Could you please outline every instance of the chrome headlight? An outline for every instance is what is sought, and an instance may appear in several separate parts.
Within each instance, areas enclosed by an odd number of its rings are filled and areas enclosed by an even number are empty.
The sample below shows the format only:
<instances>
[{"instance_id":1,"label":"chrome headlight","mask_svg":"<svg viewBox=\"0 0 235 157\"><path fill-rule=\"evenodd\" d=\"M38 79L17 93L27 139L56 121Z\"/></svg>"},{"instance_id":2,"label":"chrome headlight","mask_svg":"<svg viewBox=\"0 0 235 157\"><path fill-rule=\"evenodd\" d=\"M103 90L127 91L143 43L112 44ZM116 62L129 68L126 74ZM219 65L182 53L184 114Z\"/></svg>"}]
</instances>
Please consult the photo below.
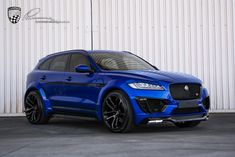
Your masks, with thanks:
<instances>
[{"instance_id":1,"label":"chrome headlight","mask_svg":"<svg viewBox=\"0 0 235 157\"><path fill-rule=\"evenodd\" d=\"M145 83L132 83L128 84L131 88L138 89L153 90L164 90L164 88L162 86L153 84Z\"/></svg>"}]
</instances>

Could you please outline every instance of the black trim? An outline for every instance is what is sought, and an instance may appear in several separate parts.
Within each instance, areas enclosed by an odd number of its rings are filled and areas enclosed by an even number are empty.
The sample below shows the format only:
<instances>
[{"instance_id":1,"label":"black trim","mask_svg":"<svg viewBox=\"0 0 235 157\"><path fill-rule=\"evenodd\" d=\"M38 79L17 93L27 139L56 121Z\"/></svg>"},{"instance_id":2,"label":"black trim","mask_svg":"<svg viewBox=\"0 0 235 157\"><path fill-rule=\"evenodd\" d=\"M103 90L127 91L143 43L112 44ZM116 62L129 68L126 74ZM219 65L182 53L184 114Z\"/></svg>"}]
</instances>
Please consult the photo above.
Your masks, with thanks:
<instances>
[{"instance_id":1,"label":"black trim","mask_svg":"<svg viewBox=\"0 0 235 157\"><path fill-rule=\"evenodd\" d=\"M210 97L208 96L202 101L203 103L203 105L206 110L209 110L210 108Z\"/></svg>"},{"instance_id":2,"label":"black trim","mask_svg":"<svg viewBox=\"0 0 235 157\"><path fill-rule=\"evenodd\" d=\"M101 88L105 86L105 84L97 83L78 83L68 82L64 82L64 84L66 84L80 86L94 87L100 87Z\"/></svg>"},{"instance_id":3,"label":"black trim","mask_svg":"<svg viewBox=\"0 0 235 157\"><path fill-rule=\"evenodd\" d=\"M70 72L70 66L72 55L70 52L68 59L68 62L66 63L66 67L65 71L68 72Z\"/></svg>"},{"instance_id":4,"label":"black trim","mask_svg":"<svg viewBox=\"0 0 235 157\"><path fill-rule=\"evenodd\" d=\"M88 117L96 117L96 111L94 110L85 109L70 107L55 106L51 107L54 109L54 113L56 114L67 115L75 116Z\"/></svg>"},{"instance_id":5,"label":"black trim","mask_svg":"<svg viewBox=\"0 0 235 157\"><path fill-rule=\"evenodd\" d=\"M202 111L201 107L191 107L189 108L175 108L172 112L172 114L187 114L198 113L202 112Z\"/></svg>"},{"instance_id":6,"label":"black trim","mask_svg":"<svg viewBox=\"0 0 235 157\"><path fill-rule=\"evenodd\" d=\"M95 112L95 110L89 109L78 108L74 107L60 106L54 106L51 108L56 109L63 109L70 110L81 111L85 111L83 110L90 112Z\"/></svg>"},{"instance_id":7,"label":"black trim","mask_svg":"<svg viewBox=\"0 0 235 157\"><path fill-rule=\"evenodd\" d=\"M146 98L137 97L136 100L141 110L146 113L158 113L162 112L166 109L168 101L167 103L167 100L162 99Z\"/></svg>"},{"instance_id":8,"label":"black trim","mask_svg":"<svg viewBox=\"0 0 235 157\"><path fill-rule=\"evenodd\" d=\"M65 84L70 85L82 86L93 87L100 87L101 88L105 86L105 84L99 83L82 83L68 82L63 82L57 81L59 82L44 82L47 84L62 84L67 85Z\"/></svg>"}]
</instances>

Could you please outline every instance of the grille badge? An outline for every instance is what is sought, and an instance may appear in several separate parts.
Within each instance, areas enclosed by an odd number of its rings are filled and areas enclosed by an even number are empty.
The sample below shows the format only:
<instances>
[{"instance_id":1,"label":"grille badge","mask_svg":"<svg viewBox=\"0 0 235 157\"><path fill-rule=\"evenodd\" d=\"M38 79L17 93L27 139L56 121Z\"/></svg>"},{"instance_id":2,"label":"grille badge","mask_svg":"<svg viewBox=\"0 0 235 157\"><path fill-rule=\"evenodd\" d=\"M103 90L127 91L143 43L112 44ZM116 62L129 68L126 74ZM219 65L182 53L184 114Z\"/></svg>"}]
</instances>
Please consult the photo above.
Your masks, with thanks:
<instances>
[{"instance_id":1,"label":"grille badge","mask_svg":"<svg viewBox=\"0 0 235 157\"><path fill-rule=\"evenodd\" d=\"M185 91L189 91L189 86L187 85L185 85L184 88Z\"/></svg>"}]
</instances>

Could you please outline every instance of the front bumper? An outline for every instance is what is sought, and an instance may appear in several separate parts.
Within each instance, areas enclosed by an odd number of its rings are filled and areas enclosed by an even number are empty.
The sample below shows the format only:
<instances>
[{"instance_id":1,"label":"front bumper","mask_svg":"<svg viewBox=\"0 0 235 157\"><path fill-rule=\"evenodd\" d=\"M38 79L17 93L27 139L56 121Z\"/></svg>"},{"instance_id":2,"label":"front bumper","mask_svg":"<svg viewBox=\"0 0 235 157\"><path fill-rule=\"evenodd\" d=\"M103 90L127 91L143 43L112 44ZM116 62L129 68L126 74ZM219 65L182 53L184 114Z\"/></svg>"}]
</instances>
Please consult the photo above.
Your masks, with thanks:
<instances>
[{"instance_id":1,"label":"front bumper","mask_svg":"<svg viewBox=\"0 0 235 157\"><path fill-rule=\"evenodd\" d=\"M175 123L177 122L194 121L203 121L208 119L209 115L209 96L206 90L207 89L204 89L200 98L199 99L189 100L174 100L171 96L168 91L141 91L133 92L129 95L135 116L135 124L137 125L145 123L157 123L161 122L168 121ZM141 106L139 100L145 100L150 98L151 102L157 103L159 104L149 109L143 108L143 103ZM153 101L154 99L158 101Z\"/></svg>"}]
</instances>

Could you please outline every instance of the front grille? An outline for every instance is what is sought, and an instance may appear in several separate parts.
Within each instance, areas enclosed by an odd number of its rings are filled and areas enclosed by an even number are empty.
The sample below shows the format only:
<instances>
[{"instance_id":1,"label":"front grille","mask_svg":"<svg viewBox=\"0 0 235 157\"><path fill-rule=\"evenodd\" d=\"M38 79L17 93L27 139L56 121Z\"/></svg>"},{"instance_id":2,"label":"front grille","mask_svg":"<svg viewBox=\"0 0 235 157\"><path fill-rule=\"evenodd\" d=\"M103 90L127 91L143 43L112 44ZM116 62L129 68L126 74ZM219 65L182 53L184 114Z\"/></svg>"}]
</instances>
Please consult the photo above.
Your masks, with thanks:
<instances>
[{"instance_id":1,"label":"front grille","mask_svg":"<svg viewBox=\"0 0 235 157\"><path fill-rule=\"evenodd\" d=\"M162 112L165 108L167 103L166 100L155 99L143 98L136 98L136 100L139 106L143 112L148 113Z\"/></svg>"},{"instance_id":2,"label":"front grille","mask_svg":"<svg viewBox=\"0 0 235 157\"><path fill-rule=\"evenodd\" d=\"M173 84L171 86L170 84L170 89L171 97L172 95L173 99L178 100L189 100L196 99L200 98L200 93L201 85L199 84Z\"/></svg>"},{"instance_id":3,"label":"front grille","mask_svg":"<svg viewBox=\"0 0 235 157\"><path fill-rule=\"evenodd\" d=\"M199 107L196 107L192 108L177 108L172 111L172 114L188 114L201 112L201 108Z\"/></svg>"}]
</instances>

